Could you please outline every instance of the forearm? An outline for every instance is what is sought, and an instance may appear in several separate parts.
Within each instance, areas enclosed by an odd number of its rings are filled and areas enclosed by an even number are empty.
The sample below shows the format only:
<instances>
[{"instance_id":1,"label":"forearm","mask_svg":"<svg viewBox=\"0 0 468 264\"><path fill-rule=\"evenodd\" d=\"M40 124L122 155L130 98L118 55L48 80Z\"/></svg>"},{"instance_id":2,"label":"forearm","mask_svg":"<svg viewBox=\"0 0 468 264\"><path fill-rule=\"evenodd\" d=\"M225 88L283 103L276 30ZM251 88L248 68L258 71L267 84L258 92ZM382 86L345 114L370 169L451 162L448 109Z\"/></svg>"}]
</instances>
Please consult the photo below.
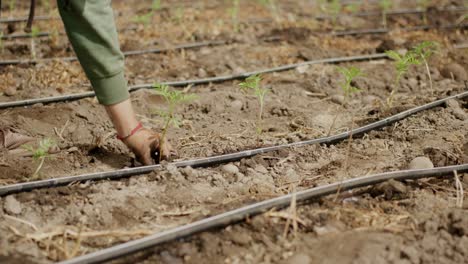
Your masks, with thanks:
<instances>
[{"instance_id":1,"label":"forearm","mask_svg":"<svg viewBox=\"0 0 468 264\"><path fill-rule=\"evenodd\" d=\"M95 91L97 97L100 103L106 105L112 105L123 101L129 98L129 94L126 80L124 76L124 56L120 50L114 18L110 0L58 0L58 7L68 36L78 58Z\"/></svg>"}]
</instances>

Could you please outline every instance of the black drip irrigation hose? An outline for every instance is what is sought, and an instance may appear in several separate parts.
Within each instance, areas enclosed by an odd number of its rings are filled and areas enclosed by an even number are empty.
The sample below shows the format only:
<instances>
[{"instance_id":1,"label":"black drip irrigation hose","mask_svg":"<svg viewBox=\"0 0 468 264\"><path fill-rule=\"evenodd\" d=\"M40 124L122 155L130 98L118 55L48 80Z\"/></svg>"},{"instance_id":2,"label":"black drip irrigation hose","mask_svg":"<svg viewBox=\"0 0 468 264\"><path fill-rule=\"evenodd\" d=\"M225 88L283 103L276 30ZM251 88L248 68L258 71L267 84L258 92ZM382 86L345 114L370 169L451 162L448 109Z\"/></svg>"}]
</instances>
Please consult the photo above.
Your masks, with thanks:
<instances>
[{"instance_id":1,"label":"black drip irrigation hose","mask_svg":"<svg viewBox=\"0 0 468 264\"><path fill-rule=\"evenodd\" d=\"M332 136L292 143L243 151L229 154L185 161L174 162L173 165L177 167L206 167L235 161L261 154L280 150L288 148L299 147L316 144L335 144L351 137L360 136L371 131L379 129L397 122L417 113L431 109L445 104L448 100L455 99L461 99L468 96L468 91L442 99L417 107L402 112L392 116L370 124L345 132ZM14 184L0 187L0 197L10 194L34 190L41 188L48 188L67 185L76 182L116 179L150 173L155 170L162 168L161 164L141 167L124 169L120 170L79 175L36 181Z\"/></svg>"},{"instance_id":2,"label":"black drip irrigation hose","mask_svg":"<svg viewBox=\"0 0 468 264\"><path fill-rule=\"evenodd\" d=\"M240 79L244 79L252 75L259 74L263 74L291 70L301 66L307 65L327 63L337 63L358 61L382 59L387 58L387 55L383 53L377 53L379 54L361 55L346 57L331 58L315 60L281 66L257 71L247 72L238 74L200 79L196 79L180 81L173 81L160 83L170 86L177 87L184 87L190 85L198 85L222 82ZM28 106L41 103L44 104L77 100L85 98L94 97L95 93L91 90L90 92L86 92L74 94L33 99L28 99L24 100L0 103L0 109L5 109L7 108ZM154 88L154 84L142 84L129 87L129 91L132 92L142 89L149 89Z\"/></svg>"},{"instance_id":3,"label":"black drip irrigation hose","mask_svg":"<svg viewBox=\"0 0 468 264\"><path fill-rule=\"evenodd\" d=\"M444 30L455 29L463 29L468 27L468 24L451 24L447 25L428 25L394 29L385 28L367 29L362 29L338 31L324 34L338 37L343 36L349 36L373 34L389 34L392 30L413 31L421 30L440 29ZM161 53L170 50L186 49L197 48L205 46L225 45L231 42L229 41L218 40L220 41L210 41L182 44L171 48L153 49L130 51L123 52L125 56L139 55L151 53ZM0 62L0 66L11 65L44 63L56 60L59 60L68 62L77 60L77 57L57 57L55 58L31 59L24 59L2 60ZM30 37L30 34L16 34L14 35L7 35L1 38L15 38ZM269 37L260 40L267 41L274 41L281 40L281 37ZM51 34L47 32L40 32L37 36L48 36ZM324 33L317 32L317 34L322 34Z\"/></svg>"},{"instance_id":4,"label":"black drip irrigation hose","mask_svg":"<svg viewBox=\"0 0 468 264\"><path fill-rule=\"evenodd\" d=\"M172 47L166 48L157 48L141 50L129 51L122 52L126 56L131 56L147 54L154 53L160 53L177 50L186 49L192 49L204 47L216 46L223 45L229 42L226 41L205 41L201 42L196 42L176 45ZM66 62L76 61L78 57L60 57L56 58L32 59L26 59L6 60L0 61L0 66L8 65L27 64L31 64L44 63L58 60Z\"/></svg>"},{"instance_id":5,"label":"black drip irrigation hose","mask_svg":"<svg viewBox=\"0 0 468 264\"><path fill-rule=\"evenodd\" d=\"M468 164L443 167L429 169L398 171L378 174L350 179L293 193L256 203L181 226L128 242L58 263L63 264L84 264L100 263L123 257L143 250L176 240L189 237L202 232L224 227L243 221L244 219L264 213L272 209L282 209L290 205L294 199L298 202L316 199L342 191L371 186L393 179L398 181L411 180L415 180L423 178L437 177L449 175L455 172L461 173L468 172Z\"/></svg>"},{"instance_id":6,"label":"black drip irrigation hose","mask_svg":"<svg viewBox=\"0 0 468 264\"><path fill-rule=\"evenodd\" d=\"M17 18L2 18L0 19L0 23L9 23L26 22L28 19L28 17L21 17ZM45 20L58 19L58 17L53 17L42 15L44 16L36 16L35 15L34 20Z\"/></svg>"},{"instance_id":7,"label":"black drip irrigation hose","mask_svg":"<svg viewBox=\"0 0 468 264\"><path fill-rule=\"evenodd\" d=\"M430 25L418 26L403 28L395 28L391 29L387 28L369 29L348 30L344 31L340 31L332 32L331 35L334 36L350 36L354 35L377 34L387 34L391 32L393 30L399 30L408 32L409 31L427 30L434 29L448 30L453 29L464 29L468 27L468 24L450 24L446 25Z\"/></svg>"}]
</instances>

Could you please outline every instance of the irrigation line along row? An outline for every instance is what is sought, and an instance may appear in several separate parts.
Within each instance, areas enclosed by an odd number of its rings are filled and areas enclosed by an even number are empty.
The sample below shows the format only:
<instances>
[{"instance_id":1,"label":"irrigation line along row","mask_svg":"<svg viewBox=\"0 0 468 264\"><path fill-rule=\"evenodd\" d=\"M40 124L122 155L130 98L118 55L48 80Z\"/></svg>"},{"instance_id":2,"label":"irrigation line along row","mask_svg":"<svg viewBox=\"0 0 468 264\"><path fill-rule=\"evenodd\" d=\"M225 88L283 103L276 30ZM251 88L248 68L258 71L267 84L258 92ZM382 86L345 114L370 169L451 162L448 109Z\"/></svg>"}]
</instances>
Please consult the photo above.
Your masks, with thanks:
<instances>
[{"instance_id":1,"label":"irrigation line along row","mask_svg":"<svg viewBox=\"0 0 468 264\"><path fill-rule=\"evenodd\" d=\"M160 53L172 50L198 48L206 46L211 46L224 45L233 42L220 40L218 41L211 41L197 42L177 45L171 48L161 48L141 50L129 51L123 52L125 56L139 55L151 53ZM0 66L9 65L45 63L56 60L65 61L69 62L78 60L76 57L57 57L55 58L31 59L24 59L4 60L0 61ZM387 34L395 29L381 28L375 29L362 29L341 31L337 31L329 33L324 34L338 37L345 36L350 36L372 34ZM418 26L405 28L401 28L398 30L410 31L436 29L449 30L447 29L467 28L468 24L450 24L439 26L434 25L428 26ZM283 38L273 37L267 37L259 40L268 41L273 41L280 40Z\"/></svg>"},{"instance_id":2,"label":"irrigation line along row","mask_svg":"<svg viewBox=\"0 0 468 264\"><path fill-rule=\"evenodd\" d=\"M200 42L196 42L177 45L167 48L157 48L141 50L129 51L122 52L126 56L131 56L147 54L154 53L160 53L177 50L186 49L192 49L204 47L213 46L225 45L228 41L204 41ZM24 59L6 60L0 61L0 66L5 65L28 64L44 63L53 61L58 60L66 62L76 61L78 57L60 57L56 58L32 59Z\"/></svg>"},{"instance_id":3,"label":"irrigation line along row","mask_svg":"<svg viewBox=\"0 0 468 264\"><path fill-rule=\"evenodd\" d=\"M162 82L161 84L163 84L174 87L185 87L189 85L198 85L222 82L240 79L244 79L252 75L259 74L263 74L291 70L301 66L326 63L336 63L382 59L387 58L387 55L383 53L377 53L379 54L362 55L346 57L330 58L315 60L292 64L261 70L217 77L179 81ZM92 91L88 92L85 92L74 94L41 98L31 99L0 103L0 109L5 109L7 108L28 106L41 103L44 104L77 100L85 98L94 97L95 93ZM142 84L140 85L135 85L130 87L128 91L133 92L142 89L149 89L154 88L154 84Z\"/></svg>"},{"instance_id":4,"label":"irrigation line along row","mask_svg":"<svg viewBox=\"0 0 468 264\"><path fill-rule=\"evenodd\" d=\"M379 129L397 122L417 113L431 109L445 104L448 100L455 99L461 99L468 96L468 91L439 100L417 107L407 110L395 115L350 131L327 137L274 146L255 149L217 156L184 161L174 162L173 165L177 167L206 167L235 161L261 154L280 150L288 148L299 147L316 144L335 144L349 138L350 136L355 137L360 136L371 131ZM87 174L35 181L15 184L0 187L0 196L42 188L48 188L67 185L75 182L92 181L108 179L116 179L150 173L157 169L162 169L161 164L141 167L124 169L120 170Z\"/></svg>"},{"instance_id":5,"label":"irrigation line along row","mask_svg":"<svg viewBox=\"0 0 468 264\"><path fill-rule=\"evenodd\" d=\"M247 218L261 214L273 209L282 209L290 205L293 198L298 202L316 199L342 191L371 186L393 179L399 181L444 176L452 174L456 172L461 173L468 172L468 164L443 167L429 169L398 171L378 174L350 179L293 193L256 203L181 226L128 242L68 260L66 260L58 263L63 264L84 264L101 263L126 256L153 247L166 243L191 236L202 232L224 227L237 223Z\"/></svg>"},{"instance_id":6,"label":"irrigation line along row","mask_svg":"<svg viewBox=\"0 0 468 264\"><path fill-rule=\"evenodd\" d=\"M420 14L426 12L425 10L421 9L402 9L398 10L391 10L387 12L387 15L393 15L414 14ZM361 17L378 16L382 15L382 12L369 11L360 12L349 14L343 14L350 16ZM14 23L23 22L27 21L28 17L17 17L15 18L1 18L0 23ZM454 8L450 8L436 9L436 12L462 12L468 10L466 7L456 7ZM40 16L35 16L34 20L47 20L60 19L56 16L47 16L44 15ZM313 18L318 19L330 19L334 16L326 15L319 15L317 16L313 16ZM303 13L302 17L309 17L311 16Z\"/></svg>"},{"instance_id":7,"label":"irrigation line along row","mask_svg":"<svg viewBox=\"0 0 468 264\"><path fill-rule=\"evenodd\" d=\"M12 34L4 35L1 38L5 40L27 38L31 38L33 34L29 33L16 33ZM262 18L260 19L250 19L246 21L242 21L239 23L245 24L266 23L270 23L274 21L273 19L269 18ZM396 10L392 13L387 13L387 15L396 15L418 13L423 13L423 10ZM463 7L464 8L451 8L443 10L438 10L438 12L460 12L468 10L468 9ZM381 15L381 12L372 12L370 13L362 13L361 15L357 14L353 16L359 16L363 17L368 16ZM40 32L35 35L35 37L48 37L53 34L50 32ZM120 30L122 32L134 30L138 28L137 26L131 26L131 27ZM327 15L323 16L318 16L314 18L318 19L333 18L330 16ZM64 35L64 32L60 32L59 35ZM431 28L437 26L425 26ZM344 33L341 35L345 35Z\"/></svg>"}]
</instances>

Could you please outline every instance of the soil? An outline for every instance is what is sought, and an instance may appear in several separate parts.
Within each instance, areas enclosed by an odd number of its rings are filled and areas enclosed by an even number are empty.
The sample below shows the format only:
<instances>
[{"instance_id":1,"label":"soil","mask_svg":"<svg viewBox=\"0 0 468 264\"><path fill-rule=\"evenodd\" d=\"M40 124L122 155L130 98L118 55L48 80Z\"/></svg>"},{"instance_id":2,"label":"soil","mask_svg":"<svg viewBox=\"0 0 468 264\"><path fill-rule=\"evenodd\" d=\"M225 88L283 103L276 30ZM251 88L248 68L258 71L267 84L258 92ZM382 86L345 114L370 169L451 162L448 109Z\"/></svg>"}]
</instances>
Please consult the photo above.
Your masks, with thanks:
<instances>
[{"instance_id":1,"label":"soil","mask_svg":"<svg viewBox=\"0 0 468 264\"><path fill-rule=\"evenodd\" d=\"M179 107L180 127L170 129L169 139L178 152L178 161L316 138L345 131L464 90L468 67L468 52L451 47L466 40L466 29L449 30L405 31L397 28L422 25L420 15L389 16L389 25L393 29L390 34L337 37L323 34L333 29L378 28L381 17L364 17L340 16L335 25L328 19L316 20L311 16L324 14L309 1L281 1L281 21L276 21L268 9L252 1L242 2L238 32L234 31L227 1L210 1L195 4L165 1L149 26L137 25L132 19L135 15L147 12L148 5L140 2L114 1L119 29L125 29L120 36L123 51L167 46L195 41L228 40L226 45L130 57L126 58L126 73L130 84L202 78L232 74L318 59L380 52L390 49L407 50L424 40L438 41L440 49L429 61L434 88L431 92L424 66L413 66L402 79L390 107L386 101L395 84L394 63L388 59L339 64L359 68L366 74L352 83L362 90L345 100L341 89L342 77L334 65L311 65L284 72L263 75L262 85L270 89L266 97L261 136L257 134L255 121L260 106L255 97L239 90L239 81L189 87L185 90L197 95L197 99ZM435 167L468 163L468 100L453 100L445 105L415 115L393 125L348 142L327 146L315 145L284 150L210 168L177 168L165 162L162 170L121 180L77 183L65 187L37 190L0 198L0 263L49 263L92 252L269 198L354 177L409 168L415 158L426 157ZM468 218L466 197L461 207L456 205L458 195L454 177L443 177L428 180L392 182L298 205L297 210L272 211L236 225L204 233L127 257L115 262L170 263L465 263L468 258ZM94 98L76 101L0 110L0 125L37 139L52 138L60 151L47 157L38 175L32 178L38 164L25 149L0 152L0 185L120 169L138 165L123 144L116 139L112 125L103 109ZM0 66L0 102L4 102L89 91L90 88L78 62L54 61L29 65ZM140 90L131 95L139 117L146 127L160 130L163 121L156 112L165 106L165 101L151 90ZM38 56L44 58L74 56L65 36L59 35L53 38L35 39ZM5 49L0 60L30 57L30 39L3 40ZM430 13L429 24L453 24L460 16ZM59 20L37 21L39 28L63 30ZM461 1L439 1L435 8L462 6ZM286 218L297 214L298 229L286 226ZM27 6L21 6L11 15L18 16L27 14ZM395 1L398 8L415 8L407 1ZM464 189L468 190L468 176L459 174ZM374 3L361 8L368 11L379 10ZM43 6L39 6L39 15L48 12Z\"/></svg>"}]
</instances>

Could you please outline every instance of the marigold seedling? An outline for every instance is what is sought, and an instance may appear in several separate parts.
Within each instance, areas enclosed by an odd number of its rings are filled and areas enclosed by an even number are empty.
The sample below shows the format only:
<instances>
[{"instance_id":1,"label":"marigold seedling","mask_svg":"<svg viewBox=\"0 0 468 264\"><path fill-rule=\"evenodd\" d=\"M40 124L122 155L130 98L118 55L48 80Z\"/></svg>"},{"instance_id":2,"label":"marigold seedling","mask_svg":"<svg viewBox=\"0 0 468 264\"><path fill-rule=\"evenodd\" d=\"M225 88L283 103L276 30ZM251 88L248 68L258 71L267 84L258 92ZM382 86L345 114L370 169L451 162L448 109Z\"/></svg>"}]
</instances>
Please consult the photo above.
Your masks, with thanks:
<instances>
[{"instance_id":1,"label":"marigold seedling","mask_svg":"<svg viewBox=\"0 0 468 264\"><path fill-rule=\"evenodd\" d=\"M333 19L333 26L335 27L337 26L338 18L339 14L340 14L342 9L342 5L340 0L333 0L329 3L328 8L328 9Z\"/></svg>"},{"instance_id":2,"label":"marigold seedling","mask_svg":"<svg viewBox=\"0 0 468 264\"><path fill-rule=\"evenodd\" d=\"M31 39L30 43L31 49L31 55L33 59L36 59L36 45L35 41L38 36L40 32L40 29L36 26L32 26L31 31Z\"/></svg>"},{"instance_id":3,"label":"marigold seedling","mask_svg":"<svg viewBox=\"0 0 468 264\"><path fill-rule=\"evenodd\" d=\"M168 105L166 110L160 110L156 113L161 116L164 120L164 124L162 130L161 140L161 144L160 149L164 149L162 145L165 141L167 134L168 130L171 126L178 127L180 122L178 117L176 113L177 107L182 104L187 103L196 99L196 95L192 94L188 94L178 90L171 90L168 85L160 84L154 84L156 94L160 95L164 98ZM158 156L161 160L162 155Z\"/></svg>"},{"instance_id":4,"label":"marigold seedling","mask_svg":"<svg viewBox=\"0 0 468 264\"><path fill-rule=\"evenodd\" d=\"M392 8L393 4L391 0L380 0L379 3L380 8L381 6L382 12L382 23L385 29L386 27L387 29L387 15L388 11Z\"/></svg>"},{"instance_id":5,"label":"marigold seedling","mask_svg":"<svg viewBox=\"0 0 468 264\"><path fill-rule=\"evenodd\" d=\"M417 57L421 59L425 66L428 77L430 84L431 93L433 93L433 85L432 78L428 62L429 58L435 53L437 52L438 48L438 43L429 41L424 41L418 45L413 48L411 52Z\"/></svg>"},{"instance_id":6,"label":"marigold seedling","mask_svg":"<svg viewBox=\"0 0 468 264\"><path fill-rule=\"evenodd\" d=\"M233 28L235 32L239 32L239 14L240 4L240 0L232 0L232 5L229 9L228 11L231 17L232 22L233 24Z\"/></svg>"},{"instance_id":7,"label":"marigold seedling","mask_svg":"<svg viewBox=\"0 0 468 264\"><path fill-rule=\"evenodd\" d=\"M260 4L261 4L267 7L270 11L276 22L279 22L280 20L279 14L279 10L278 6L276 2L276 0L259 0Z\"/></svg>"},{"instance_id":8,"label":"marigold seedling","mask_svg":"<svg viewBox=\"0 0 468 264\"><path fill-rule=\"evenodd\" d=\"M33 147L28 145L24 146L24 148L31 152L32 156L35 161L39 161L39 164L32 176L32 178L36 178L38 175L43 166L44 162L46 158L50 157L49 150L56 146L55 142L51 139L49 138L45 138L39 142L39 146L36 148Z\"/></svg>"},{"instance_id":9,"label":"marigold seedling","mask_svg":"<svg viewBox=\"0 0 468 264\"><path fill-rule=\"evenodd\" d=\"M395 67L397 74L395 78L395 87L392 91L390 95L387 99L387 105L391 107L393 103L393 97L397 90L400 85L400 81L401 77L405 75L408 71L409 67L412 65L418 65L421 63L418 58L418 57L414 52L408 51L405 55L401 55L397 52L392 50L388 51L386 51L387 56L393 60L394 60L395 66Z\"/></svg>"},{"instance_id":10,"label":"marigold seedling","mask_svg":"<svg viewBox=\"0 0 468 264\"><path fill-rule=\"evenodd\" d=\"M417 4L420 9L423 10L423 18L424 24L428 24L427 14L427 10L429 6L430 2L429 0L417 0Z\"/></svg>"},{"instance_id":11,"label":"marigold seedling","mask_svg":"<svg viewBox=\"0 0 468 264\"><path fill-rule=\"evenodd\" d=\"M8 4L10 15L12 18L13 16L13 12L15 11L16 5L16 0L10 0Z\"/></svg>"},{"instance_id":12,"label":"marigold seedling","mask_svg":"<svg viewBox=\"0 0 468 264\"><path fill-rule=\"evenodd\" d=\"M354 93L358 92L361 90L359 88L352 85L352 83L356 77L359 77L364 75L360 69L356 67L352 66L351 66L347 68L343 67L337 67L337 70L342 74L344 78L344 82L342 84L341 82L341 87L344 92L346 98L353 94Z\"/></svg>"},{"instance_id":13,"label":"marigold seedling","mask_svg":"<svg viewBox=\"0 0 468 264\"><path fill-rule=\"evenodd\" d=\"M262 133L262 123L265 100L265 97L269 90L266 88L262 87L260 83L261 83L262 79L260 75L253 75L244 80L246 81L239 84L239 85L242 91L246 92L250 90L257 98L260 106L258 115L257 119L256 130L258 134Z\"/></svg>"},{"instance_id":14,"label":"marigold seedling","mask_svg":"<svg viewBox=\"0 0 468 264\"><path fill-rule=\"evenodd\" d=\"M151 7L152 11L156 11L160 9L161 9L161 0L153 0Z\"/></svg>"},{"instance_id":15,"label":"marigold seedling","mask_svg":"<svg viewBox=\"0 0 468 264\"><path fill-rule=\"evenodd\" d=\"M138 15L134 17L133 17L132 21L136 23L138 23L144 25L145 28L149 25L152 19L154 13L153 12L149 12L147 13L142 15Z\"/></svg>"},{"instance_id":16,"label":"marigold seedling","mask_svg":"<svg viewBox=\"0 0 468 264\"><path fill-rule=\"evenodd\" d=\"M344 94L343 105L346 105L349 97L353 94L359 92L361 89L352 85L353 82L357 77L364 76L363 72L358 68L353 66L349 66L351 67L338 67L336 68L338 72L340 72L343 76L344 80L340 85L341 89L342 89ZM334 118L328 132L328 135L330 135L335 125L338 116L338 112Z\"/></svg>"},{"instance_id":17,"label":"marigold seedling","mask_svg":"<svg viewBox=\"0 0 468 264\"><path fill-rule=\"evenodd\" d=\"M0 32L0 53L3 53L4 51L3 36L4 36L3 32Z\"/></svg>"}]
</instances>

